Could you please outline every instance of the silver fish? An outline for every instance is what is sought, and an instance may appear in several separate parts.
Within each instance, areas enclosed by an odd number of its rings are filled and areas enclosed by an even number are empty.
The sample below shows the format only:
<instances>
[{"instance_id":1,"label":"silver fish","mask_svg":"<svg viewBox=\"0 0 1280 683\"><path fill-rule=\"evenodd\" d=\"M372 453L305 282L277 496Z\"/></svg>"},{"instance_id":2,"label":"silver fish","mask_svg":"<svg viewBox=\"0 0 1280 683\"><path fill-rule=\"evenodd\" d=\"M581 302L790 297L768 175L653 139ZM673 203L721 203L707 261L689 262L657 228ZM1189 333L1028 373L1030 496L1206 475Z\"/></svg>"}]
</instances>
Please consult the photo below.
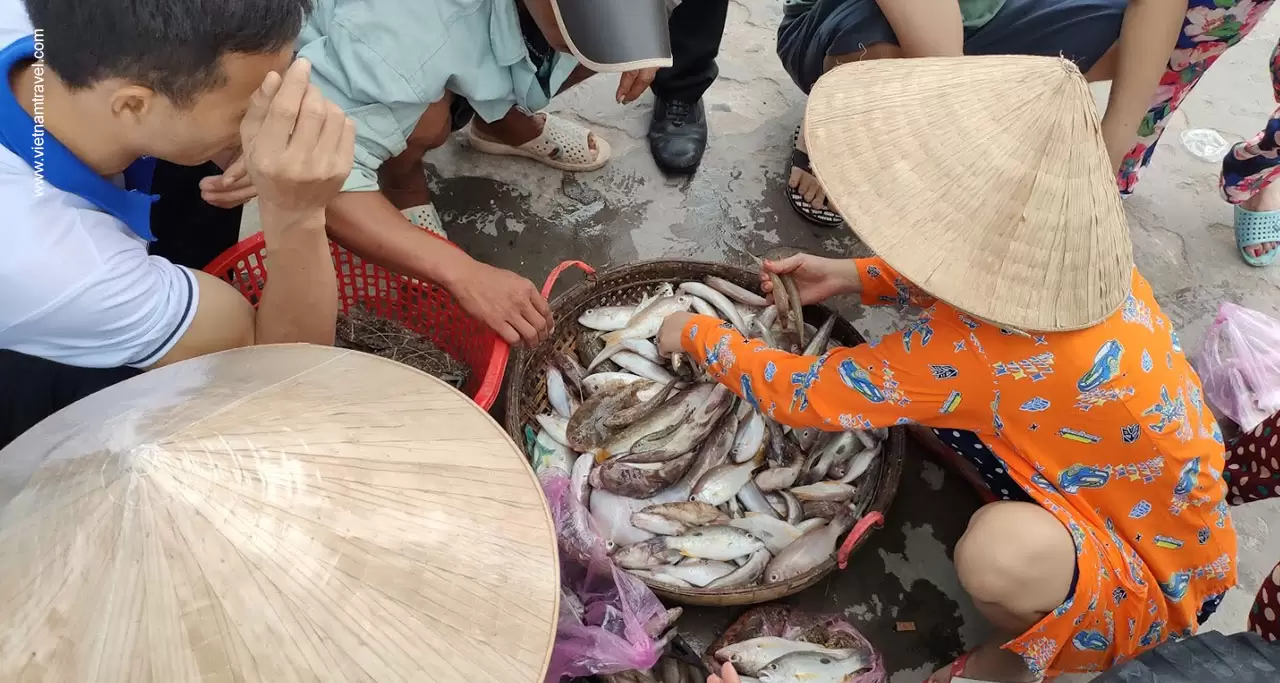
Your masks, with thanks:
<instances>
[{"instance_id":1,"label":"silver fish","mask_svg":"<svg viewBox=\"0 0 1280 683\"><path fill-rule=\"evenodd\" d=\"M822 434L821 430L812 427L797 431L792 431L795 436L795 441L802 451L808 453Z\"/></svg>"},{"instance_id":2,"label":"silver fish","mask_svg":"<svg viewBox=\"0 0 1280 683\"><path fill-rule=\"evenodd\" d=\"M850 462L848 470L844 476L839 480L846 484L855 481L865 473L872 465L880 454L882 446L878 444L872 448L861 452L854 456Z\"/></svg>"},{"instance_id":3,"label":"silver fish","mask_svg":"<svg viewBox=\"0 0 1280 683\"><path fill-rule=\"evenodd\" d=\"M660 575L653 571L645 570L630 570L632 574L671 587L678 588L691 589L696 586L684 580L673 576L665 575Z\"/></svg>"},{"instance_id":4,"label":"silver fish","mask_svg":"<svg viewBox=\"0 0 1280 683\"><path fill-rule=\"evenodd\" d=\"M803 461L789 466L773 466L759 473L755 479L756 485L763 491L778 491L789 488L798 480L803 468Z\"/></svg>"},{"instance_id":5,"label":"silver fish","mask_svg":"<svg viewBox=\"0 0 1280 683\"><path fill-rule=\"evenodd\" d=\"M664 384L676 380L675 376L660 365L633 352L624 350L612 356L611 360L621 367L642 377Z\"/></svg>"},{"instance_id":6,"label":"silver fish","mask_svg":"<svg viewBox=\"0 0 1280 683\"><path fill-rule=\"evenodd\" d=\"M696 587L705 587L715 580L731 574L736 568L733 564L721 561L698 559L687 559L677 564L657 567L652 570L655 575L680 579Z\"/></svg>"},{"instance_id":7,"label":"silver fish","mask_svg":"<svg viewBox=\"0 0 1280 683\"><path fill-rule=\"evenodd\" d=\"M838 482L824 481L816 483L792 488L790 492L802 501L826 501L843 502L852 499L856 493L856 489L850 485Z\"/></svg>"},{"instance_id":8,"label":"silver fish","mask_svg":"<svg viewBox=\"0 0 1280 683\"><path fill-rule=\"evenodd\" d=\"M744 516L745 512L741 504L736 497L730 499L723 507L727 509L729 516L734 519L738 519Z\"/></svg>"},{"instance_id":9,"label":"silver fish","mask_svg":"<svg viewBox=\"0 0 1280 683\"><path fill-rule=\"evenodd\" d=\"M752 411L739 425L732 447L731 453L733 461L737 463L747 462L757 456L764 447L766 435L765 418L759 413ZM744 401L744 405L750 405Z\"/></svg>"},{"instance_id":10,"label":"silver fish","mask_svg":"<svg viewBox=\"0 0 1280 683\"><path fill-rule=\"evenodd\" d=\"M715 507L704 503L693 501L683 501L679 502L657 504L644 508L643 513L662 516L689 526L717 525L727 523L730 519Z\"/></svg>"},{"instance_id":11,"label":"silver fish","mask_svg":"<svg viewBox=\"0 0 1280 683\"><path fill-rule=\"evenodd\" d=\"M804 512L802 504L790 491L783 490L780 494L784 501L786 507L785 520L793 525L799 523L804 517Z\"/></svg>"},{"instance_id":12,"label":"silver fish","mask_svg":"<svg viewBox=\"0 0 1280 683\"><path fill-rule=\"evenodd\" d=\"M583 398L585 393L582 383L586 376L586 371L571 353L561 350L552 354L551 361L562 374L572 395L579 400Z\"/></svg>"},{"instance_id":13,"label":"silver fish","mask_svg":"<svg viewBox=\"0 0 1280 683\"><path fill-rule=\"evenodd\" d=\"M779 658L765 666L759 673L760 680L764 683L794 683L801 680L807 683L843 683L851 679L855 674L871 668L871 659L864 655L854 655L842 659L820 652L795 652Z\"/></svg>"},{"instance_id":14,"label":"silver fish","mask_svg":"<svg viewBox=\"0 0 1280 683\"><path fill-rule=\"evenodd\" d=\"M757 459L741 464L727 464L712 468L703 475L695 485L692 494L692 500L718 506L733 498L752 477L752 473L759 467L761 460Z\"/></svg>"},{"instance_id":15,"label":"silver fish","mask_svg":"<svg viewBox=\"0 0 1280 683\"><path fill-rule=\"evenodd\" d=\"M734 588L756 584L765 571L772 556L769 550L761 549L750 555L747 561L729 574L713 581L707 587L713 589L723 589Z\"/></svg>"},{"instance_id":16,"label":"silver fish","mask_svg":"<svg viewBox=\"0 0 1280 683\"><path fill-rule=\"evenodd\" d=\"M844 659L856 654L856 650L829 650L813 643L776 637L764 636L741 641L717 650L714 655L718 660L732 663L736 671L748 675L757 675L773 661L790 654L798 652L818 652L834 658Z\"/></svg>"},{"instance_id":17,"label":"silver fish","mask_svg":"<svg viewBox=\"0 0 1280 683\"><path fill-rule=\"evenodd\" d=\"M780 515L770 504L762 491L757 487L753 481L749 481L737 492L737 498L748 511L780 519Z\"/></svg>"},{"instance_id":18,"label":"silver fish","mask_svg":"<svg viewBox=\"0 0 1280 683\"><path fill-rule=\"evenodd\" d=\"M823 353L832 333L837 318L833 313L821 327L814 331L809 343L803 351L803 355L810 356L817 356Z\"/></svg>"},{"instance_id":19,"label":"silver fish","mask_svg":"<svg viewBox=\"0 0 1280 683\"><path fill-rule=\"evenodd\" d=\"M536 420L546 434L560 443L570 446L566 432L568 424L567 419L556 415L541 414L536 416Z\"/></svg>"},{"instance_id":20,"label":"silver fish","mask_svg":"<svg viewBox=\"0 0 1280 683\"><path fill-rule=\"evenodd\" d=\"M670 486L686 472L692 462L694 454L689 453L663 463L655 463L650 465L622 463L616 460L609 460L592 470L590 482L593 487L606 490L617 495L641 499L648 498Z\"/></svg>"},{"instance_id":21,"label":"silver fish","mask_svg":"<svg viewBox=\"0 0 1280 683\"><path fill-rule=\"evenodd\" d=\"M764 543L746 531L730 526L708 526L695 529L682 536L674 536L665 538L667 547L680 551L684 556L704 559L725 561L751 554L764 547Z\"/></svg>"},{"instance_id":22,"label":"silver fish","mask_svg":"<svg viewBox=\"0 0 1280 683\"><path fill-rule=\"evenodd\" d=\"M583 381L584 389L588 395L592 395L606 388L638 383L649 385L654 384L651 380L645 379L633 373L617 372L601 372L587 376Z\"/></svg>"},{"instance_id":23,"label":"silver fish","mask_svg":"<svg viewBox=\"0 0 1280 683\"><path fill-rule=\"evenodd\" d=\"M755 513L749 513L744 518L731 520L728 525L747 531L762 541L769 552L775 554L779 553L794 541L801 537L803 533L791 524L771 516Z\"/></svg>"},{"instance_id":24,"label":"silver fish","mask_svg":"<svg viewBox=\"0 0 1280 683\"><path fill-rule=\"evenodd\" d=\"M548 400L556 414L566 419L572 416L577 409L579 402L571 395L561 372L554 364L548 363L545 369L546 375L546 385Z\"/></svg>"},{"instance_id":25,"label":"silver fish","mask_svg":"<svg viewBox=\"0 0 1280 683\"><path fill-rule=\"evenodd\" d=\"M822 517L813 517L815 518L806 519L793 526L803 534L815 528L826 524L828 520Z\"/></svg>"},{"instance_id":26,"label":"silver fish","mask_svg":"<svg viewBox=\"0 0 1280 683\"><path fill-rule=\"evenodd\" d=\"M637 528L660 535L671 536L684 534L690 528L682 523L661 515L640 511L632 514L631 523Z\"/></svg>"},{"instance_id":27,"label":"silver fish","mask_svg":"<svg viewBox=\"0 0 1280 683\"><path fill-rule=\"evenodd\" d=\"M704 284L696 282L685 282L678 287L679 291L701 298L715 307L718 312L736 328L745 334L747 330L745 324L733 303L723 294Z\"/></svg>"},{"instance_id":28,"label":"silver fish","mask_svg":"<svg viewBox=\"0 0 1280 683\"><path fill-rule=\"evenodd\" d=\"M659 668L661 672L660 678L663 683L681 683L682 669L682 663L674 658L666 657L659 662Z\"/></svg>"},{"instance_id":29,"label":"silver fish","mask_svg":"<svg viewBox=\"0 0 1280 683\"><path fill-rule=\"evenodd\" d=\"M811 483L822 480L830 473L835 465L846 461L853 455L857 440L851 432L839 432L833 434L816 446L814 451L818 456L818 460L808 474L807 481Z\"/></svg>"},{"instance_id":30,"label":"silver fish","mask_svg":"<svg viewBox=\"0 0 1280 683\"><path fill-rule=\"evenodd\" d=\"M706 284L730 299L739 303L760 308L765 307L768 303L763 296L716 276L709 276L703 279Z\"/></svg>"},{"instance_id":31,"label":"silver fish","mask_svg":"<svg viewBox=\"0 0 1280 683\"><path fill-rule=\"evenodd\" d=\"M684 557L677 551L666 547L663 537L656 537L651 539L616 549L612 557L614 563L625 569L644 569L673 564Z\"/></svg>"},{"instance_id":32,"label":"silver fish","mask_svg":"<svg viewBox=\"0 0 1280 683\"><path fill-rule=\"evenodd\" d=\"M777 492L768 492L764 494L767 501L777 514L779 518L786 519L788 512L788 506L787 502L781 494Z\"/></svg>"},{"instance_id":33,"label":"silver fish","mask_svg":"<svg viewBox=\"0 0 1280 683\"><path fill-rule=\"evenodd\" d=\"M763 341L768 348L781 348L778 343L772 331L769 327L763 325L761 318L764 316L759 316L753 323L752 330L748 333L752 336L757 337Z\"/></svg>"},{"instance_id":34,"label":"silver fish","mask_svg":"<svg viewBox=\"0 0 1280 683\"><path fill-rule=\"evenodd\" d=\"M625 328L605 334L602 338L607 345L619 343L625 339L632 338L647 339L656 336L665 318L672 313L689 310L692 305L691 296L669 296L659 298L641 310L627 323Z\"/></svg>"},{"instance_id":35,"label":"silver fish","mask_svg":"<svg viewBox=\"0 0 1280 683\"><path fill-rule=\"evenodd\" d=\"M870 449L875 447L878 443L877 437L873 434L863 430L854 430L854 434L862 444L865 449Z\"/></svg>"},{"instance_id":36,"label":"silver fish","mask_svg":"<svg viewBox=\"0 0 1280 683\"><path fill-rule=\"evenodd\" d=\"M629 351L660 365L662 360L657 348L652 342L646 339L626 339L619 343L606 346L592 361L586 369L590 371L605 361L624 351Z\"/></svg>"},{"instance_id":37,"label":"silver fish","mask_svg":"<svg viewBox=\"0 0 1280 683\"><path fill-rule=\"evenodd\" d=\"M584 506L589 506L590 489L589 478L594 462L594 456L590 453L586 453L579 456L573 463L570 480L570 491L572 496Z\"/></svg>"},{"instance_id":38,"label":"silver fish","mask_svg":"<svg viewBox=\"0 0 1280 683\"><path fill-rule=\"evenodd\" d=\"M708 397L675 431L670 437L655 445L648 439L640 439L633 444L629 457L662 460L697 448L706 438L716 431L717 460L725 458L732 444L734 426L726 425L717 431L717 426L723 422L722 417L731 409L734 396L731 391L722 385L716 384Z\"/></svg>"},{"instance_id":39,"label":"silver fish","mask_svg":"<svg viewBox=\"0 0 1280 683\"><path fill-rule=\"evenodd\" d=\"M755 324L766 330L771 329L778 318L779 312L777 305L769 305L758 315Z\"/></svg>"},{"instance_id":40,"label":"silver fish","mask_svg":"<svg viewBox=\"0 0 1280 683\"><path fill-rule=\"evenodd\" d=\"M587 309L578 319L579 324L592 329L603 331L614 331L624 329L636 312L636 306L605 306Z\"/></svg>"},{"instance_id":41,"label":"silver fish","mask_svg":"<svg viewBox=\"0 0 1280 683\"><path fill-rule=\"evenodd\" d=\"M616 495L604 490L592 490L590 498L590 514L601 536L618 547L650 539L654 534L636 528L630 524L631 514L648 505L650 501L634 499Z\"/></svg>"},{"instance_id":42,"label":"silver fish","mask_svg":"<svg viewBox=\"0 0 1280 683\"><path fill-rule=\"evenodd\" d=\"M700 315L704 315L717 318L721 317L717 310L706 301L699 297L694 297L692 301L692 307L694 311Z\"/></svg>"},{"instance_id":43,"label":"silver fish","mask_svg":"<svg viewBox=\"0 0 1280 683\"><path fill-rule=\"evenodd\" d=\"M568 446L555 440L546 430L540 430L537 435L532 448L531 461L534 471L540 474L552 468L567 472L572 468L573 460L573 455Z\"/></svg>"},{"instance_id":44,"label":"silver fish","mask_svg":"<svg viewBox=\"0 0 1280 683\"><path fill-rule=\"evenodd\" d=\"M669 436L701 406L710 398L717 385L702 384L684 392L669 400L647 417L634 423L616 434L605 443L604 450L609 457L630 453L637 441L648 438L653 442L652 435L666 432Z\"/></svg>"},{"instance_id":45,"label":"silver fish","mask_svg":"<svg viewBox=\"0 0 1280 683\"><path fill-rule=\"evenodd\" d=\"M854 521L852 513L845 513L821 527L815 528L807 532L774 557L767 569L764 579L767 584L779 583L804 574L826 562L835 552L839 538L853 526Z\"/></svg>"}]
</instances>

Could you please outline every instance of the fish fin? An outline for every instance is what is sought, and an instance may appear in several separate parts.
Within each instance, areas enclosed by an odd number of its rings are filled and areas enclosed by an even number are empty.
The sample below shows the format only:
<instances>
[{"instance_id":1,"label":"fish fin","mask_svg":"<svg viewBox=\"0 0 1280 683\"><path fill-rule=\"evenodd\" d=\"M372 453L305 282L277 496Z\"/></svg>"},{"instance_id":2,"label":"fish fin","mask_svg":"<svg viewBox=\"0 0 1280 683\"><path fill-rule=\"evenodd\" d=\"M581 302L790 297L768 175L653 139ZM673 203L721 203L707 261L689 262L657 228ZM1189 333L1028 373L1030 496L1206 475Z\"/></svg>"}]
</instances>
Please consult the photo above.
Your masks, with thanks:
<instances>
[{"instance_id":1,"label":"fish fin","mask_svg":"<svg viewBox=\"0 0 1280 683\"><path fill-rule=\"evenodd\" d=\"M606 343L606 347L612 345L620 344L623 339L622 333L625 329L623 330L619 330L610 332L603 334L600 338Z\"/></svg>"},{"instance_id":2,"label":"fish fin","mask_svg":"<svg viewBox=\"0 0 1280 683\"><path fill-rule=\"evenodd\" d=\"M607 449L597 449L595 454L594 459L597 464L600 464L605 462L613 457Z\"/></svg>"}]
</instances>

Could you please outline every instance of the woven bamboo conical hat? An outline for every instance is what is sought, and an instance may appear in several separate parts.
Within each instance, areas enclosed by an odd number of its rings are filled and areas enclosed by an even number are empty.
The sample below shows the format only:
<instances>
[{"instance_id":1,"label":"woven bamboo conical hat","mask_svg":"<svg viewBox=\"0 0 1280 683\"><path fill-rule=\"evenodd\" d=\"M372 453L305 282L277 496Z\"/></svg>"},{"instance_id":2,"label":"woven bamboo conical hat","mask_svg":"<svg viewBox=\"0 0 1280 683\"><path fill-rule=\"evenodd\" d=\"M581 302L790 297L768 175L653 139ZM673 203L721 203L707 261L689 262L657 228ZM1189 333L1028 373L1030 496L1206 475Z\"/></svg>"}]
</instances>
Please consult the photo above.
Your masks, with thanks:
<instances>
[{"instance_id":1,"label":"woven bamboo conical hat","mask_svg":"<svg viewBox=\"0 0 1280 683\"><path fill-rule=\"evenodd\" d=\"M1023 330L1058 331L1091 327L1118 309L1130 291L1133 260L1128 227L1104 144L1094 101L1079 70L1067 60L1046 57L1000 56L955 58L875 60L841 66L821 78L810 94L806 116L806 141L816 177L857 236L903 276L945 302L988 321Z\"/></svg>"},{"instance_id":2,"label":"woven bamboo conical hat","mask_svg":"<svg viewBox=\"0 0 1280 683\"><path fill-rule=\"evenodd\" d=\"M0 450L0 600L8 634L0 642L0 681L54 683L324 683L396 681L542 683L554 637L560 587L554 533L537 481L522 454L491 418L457 391L422 373L373 356L323 347L293 345L236 350L155 370L77 402Z\"/></svg>"}]
</instances>

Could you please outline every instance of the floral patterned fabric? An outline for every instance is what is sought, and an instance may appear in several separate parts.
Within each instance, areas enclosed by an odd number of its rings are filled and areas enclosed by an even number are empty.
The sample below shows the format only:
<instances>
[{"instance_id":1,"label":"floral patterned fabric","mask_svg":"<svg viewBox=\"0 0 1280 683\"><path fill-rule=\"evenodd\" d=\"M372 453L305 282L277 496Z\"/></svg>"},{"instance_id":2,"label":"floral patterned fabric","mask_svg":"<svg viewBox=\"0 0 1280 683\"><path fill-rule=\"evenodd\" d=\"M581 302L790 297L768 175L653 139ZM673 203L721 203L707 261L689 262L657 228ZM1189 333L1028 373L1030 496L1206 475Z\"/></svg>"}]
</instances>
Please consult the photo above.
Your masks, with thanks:
<instances>
[{"instance_id":1,"label":"floral patterned fabric","mask_svg":"<svg viewBox=\"0 0 1280 683\"><path fill-rule=\"evenodd\" d=\"M1224 158L1220 184L1223 197L1232 204L1239 204L1249 199L1272 182L1280 171L1280 107L1272 115L1265 128L1250 140L1236 144ZM1270 67L1275 98L1280 103L1280 43L1278 43L1270 58Z\"/></svg>"},{"instance_id":2,"label":"floral patterned fabric","mask_svg":"<svg viewBox=\"0 0 1280 683\"><path fill-rule=\"evenodd\" d=\"M1141 123L1138 132L1139 140L1122 162L1118 176L1118 184L1122 194L1129 194L1138 182L1140 172L1149 162L1169 118L1191 91L1201 77L1226 50L1238 43L1257 25L1274 0L1190 0L1188 11L1179 38L1151 107Z\"/></svg>"}]
</instances>

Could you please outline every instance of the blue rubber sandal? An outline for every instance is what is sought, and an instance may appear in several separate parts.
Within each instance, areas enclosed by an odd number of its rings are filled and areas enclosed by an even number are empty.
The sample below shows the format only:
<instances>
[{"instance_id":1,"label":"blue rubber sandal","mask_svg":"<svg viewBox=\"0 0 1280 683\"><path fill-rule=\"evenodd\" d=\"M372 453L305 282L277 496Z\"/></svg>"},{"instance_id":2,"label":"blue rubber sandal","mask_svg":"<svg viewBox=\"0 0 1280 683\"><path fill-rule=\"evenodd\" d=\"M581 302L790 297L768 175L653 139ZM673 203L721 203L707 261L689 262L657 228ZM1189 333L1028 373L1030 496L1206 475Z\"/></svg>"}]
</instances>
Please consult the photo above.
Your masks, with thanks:
<instances>
[{"instance_id":1,"label":"blue rubber sandal","mask_svg":"<svg viewBox=\"0 0 1280 683\"><path fill-rule=\"evenodd\" d=\"M1273 264L1280 253L1280 246L1260 257L1256 257L1245 251L1249 247L1259 246L1269 242L1280 244L1280 210L1258 212L1247 210L1236 204L1235 209L1235 228L1237 244L1241 255L1245 262L1254 267L1264 267Z\"/></svg>"}]
</instances>

